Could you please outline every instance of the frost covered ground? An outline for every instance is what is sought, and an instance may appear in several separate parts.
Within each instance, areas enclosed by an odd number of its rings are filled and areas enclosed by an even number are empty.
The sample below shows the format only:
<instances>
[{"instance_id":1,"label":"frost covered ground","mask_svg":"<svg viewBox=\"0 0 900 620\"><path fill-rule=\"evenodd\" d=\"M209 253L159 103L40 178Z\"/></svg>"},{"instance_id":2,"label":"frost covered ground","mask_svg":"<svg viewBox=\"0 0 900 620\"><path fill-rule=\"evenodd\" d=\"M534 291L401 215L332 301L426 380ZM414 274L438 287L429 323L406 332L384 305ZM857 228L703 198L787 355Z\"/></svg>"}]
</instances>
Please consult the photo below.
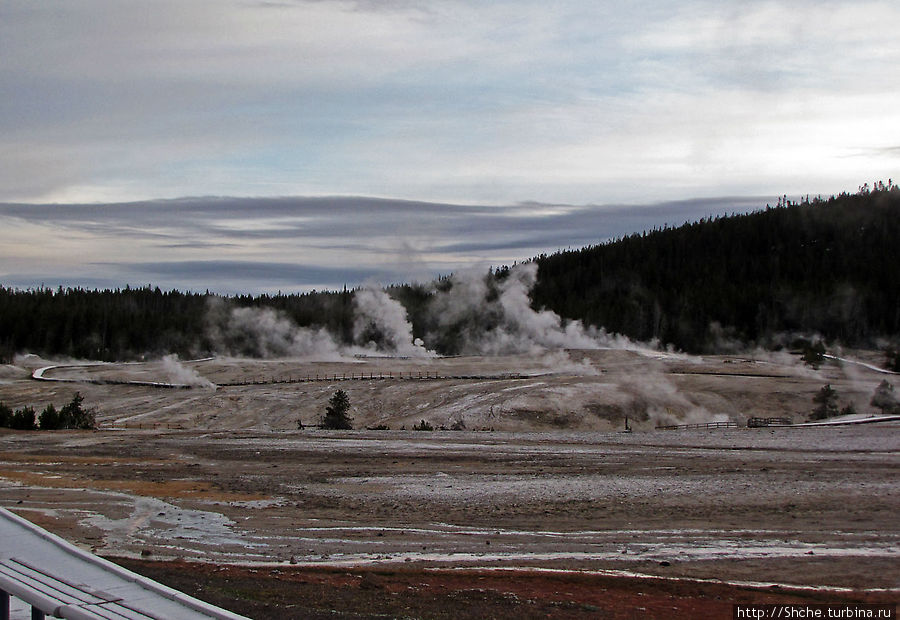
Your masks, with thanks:
<instances>
[{"instance_id":1,"label":"frost covered ground","mask_svg":"<svg viewBox=\"0 0 900 620\"><path fill-rule=\"evenodd\" d=\"M632 428L647 431L660 425L730 420L743 425L749 417L787 417L802 423L814 406L811 398L827 382L838 391L841 407L852 403L859 413L874 413L868 402L885 375L870 367L833 360L814 371L786 353L737 357L729 356L691 357L636 348L631 350L572 350L526 355L427 358L351 357L328 361L309 359L256 360L220 358L183 362L169 357L143 364L95 364L44 360L31 356L20 358L15 365L0 367L0 399L12 406L33 405L38 412L50 401L60 406L78 390L85 396L85 405L96 407L99 421L108 428L163 426L191 429L289 430L319 422L329 397L339 388L349 393L355 428L383 425L397 431L425 420L436 428L463 424L465 428L519 431L562 430L621 430L627 417ZM179 390L160 387L167 383L182 386ZM47 380L33 381L32 372Z\"/></svg>"},{"instance_id":2,"label":"frost covered ground","mask_svg":"<svg viewBox=\"0 0 900 620\"><path fill-rule=\"evenodd\" d=\"M0 399L12 406L62 404L78 389L104 425L100 432L0 432L0 503L58 534L105 555L275 566L414 566L569 569L858 589L900 589L900 424L866 426L655 431L657 423L786 416L802 422L812 408L812 396L827 381L862 413L872 413L867 400L884 375L863 366L830 364L815 372L786 357L696 358L643 351L598 350L538 356L415 359L359 358L329 362L220 359L123 365L92 365L24 358L0 372ZM393 430L331 432L297 427L297 419L313 424L337 388L349 392L357 427L385 424ZM468 431L411 431L422 418L437 427L462 420ZM83 382L35 381L31 372L55 364L44 377ZM165 382L197 385L179 390L146 384ZM635 433L621 433L627 415ZM145 384L100 383L135 380Z\"/></svg>"},{"instance_id":3,"label":"frost covered ground","mask_svg":"<svg viewBox=\"0 0 900 620\"><path fill-rule=\"evenodd\" d=\"M629 571L638 573L831 587L900 588L900 531L895 520L900 504L900 425L858 427L615 433L591 432L528 433L376 431L330 433L323 431L260 432L122 431L91 433L6 433L0 437L4 454L0 469L0 501L35 522L106 555L262 565L523 567Z\"/></svg>"}]
</instances>

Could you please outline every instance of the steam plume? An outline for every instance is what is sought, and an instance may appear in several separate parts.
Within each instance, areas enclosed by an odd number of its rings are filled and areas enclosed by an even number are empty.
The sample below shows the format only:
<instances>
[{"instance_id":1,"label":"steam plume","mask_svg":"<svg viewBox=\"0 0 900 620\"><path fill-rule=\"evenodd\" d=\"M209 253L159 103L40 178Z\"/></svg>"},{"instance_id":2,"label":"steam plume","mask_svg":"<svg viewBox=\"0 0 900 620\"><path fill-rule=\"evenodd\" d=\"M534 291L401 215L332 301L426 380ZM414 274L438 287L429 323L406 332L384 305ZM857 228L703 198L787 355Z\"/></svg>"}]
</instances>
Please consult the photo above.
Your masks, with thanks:
<instances>
[{"instance_id":1,"label":"steam plume","mask_svg":"<svg viewBox=\"0 0 900 620\"><path fill-rule=\"evenodd\" d=\"M472 272L461 272L451 277L449 290L436 292L431 305L432 321L438 327L431 337L439 341L449 333L458 334L460 352L468 354L489 354L536 353L548 350L568 348L579 349L595 349L604 346L605 332L585 328L580 321L565 321L552 310L534 310L531 306L529 294L537 279L537 263L525 263L512 268L507 277L496 286L483 274Z\"/></svg>"},{"instance_id":2,"label":"steam plume","mask_svg":"<svg viewBox=\"0 0 900 620\"><path fill-rule=\"evenodd\" d=\"M266 358L287 357L302 357L323 360L340 360L342 356L338 346L328 330L299 327L284 314L270 308L230 308L220 300L215 300L210 307L207 333L216 351L228 355Z\"/></svg>"},{"instance_id":3,"label":"steam plume","mask_svg":"<svg viewBox=\"0 0 900 620\"><path fill-rule=\"evenodd\" d=\"M712 413L705 407L695 402L681 391L663 374L650 364L646 364L640 370L639 376L627 381L622 382L616 387L622 392L629 395L631 400L630 408L635 419L649 421L654 426L714 422L727 422L730 416L721 413L717 414Z\"/></svg>"},{"instance_id":4,"label":"steam plume","mask_svg":"<svg viewBox=\"0 0 900 620\"><path fill-rule=\"evenodd\" d=\"M171 354L163 357L161 361L163 371L168 382L179 385L186 385L200 387L215 388L216 386L193 369L187 367L182 364L176 354Z\"/></svg>"},{"instance_id":5,"label":"steam plume","mask_svg":"<svg viewBox=\"0 0 900 620\"><path fill-rule=\"evenodd\" d=\"M357 342L369 348L401 356L422 358L435 356L435 352L426 350L421 339L414 339L412 326L408 319L406 309L383 290L372 287L368 287L355 292L354 299L356 314L354 326L354 337Z\"/></svg>"}]
</instances>

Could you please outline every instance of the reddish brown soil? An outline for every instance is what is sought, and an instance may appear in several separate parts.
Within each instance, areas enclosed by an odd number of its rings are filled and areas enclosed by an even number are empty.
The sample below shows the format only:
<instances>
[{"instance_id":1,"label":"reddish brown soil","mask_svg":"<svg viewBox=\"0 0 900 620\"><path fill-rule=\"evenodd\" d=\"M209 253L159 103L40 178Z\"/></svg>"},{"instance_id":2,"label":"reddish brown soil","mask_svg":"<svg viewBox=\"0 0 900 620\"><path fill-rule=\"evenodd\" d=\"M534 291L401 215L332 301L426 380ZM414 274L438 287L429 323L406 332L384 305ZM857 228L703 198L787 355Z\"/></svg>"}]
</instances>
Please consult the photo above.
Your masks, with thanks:
<instances>
[{"instance_id":1,"label":"reddish brown soil","mask_svg":"<svg viewBox=\"0 0 900 620\"><path fill-rule=\"evenodd\" d=\"M197 597L252 618L430 618L438 619L499 618L551 618L666 619L731 618L733 604L790 603L896 603L896 594L748 588L695 581L614 577L575 573L551 573L520 570L481 571L477 570L368 569L248 568L179 562L162 562L116 559L119 564Z\"/></svg>"}]
</instances>

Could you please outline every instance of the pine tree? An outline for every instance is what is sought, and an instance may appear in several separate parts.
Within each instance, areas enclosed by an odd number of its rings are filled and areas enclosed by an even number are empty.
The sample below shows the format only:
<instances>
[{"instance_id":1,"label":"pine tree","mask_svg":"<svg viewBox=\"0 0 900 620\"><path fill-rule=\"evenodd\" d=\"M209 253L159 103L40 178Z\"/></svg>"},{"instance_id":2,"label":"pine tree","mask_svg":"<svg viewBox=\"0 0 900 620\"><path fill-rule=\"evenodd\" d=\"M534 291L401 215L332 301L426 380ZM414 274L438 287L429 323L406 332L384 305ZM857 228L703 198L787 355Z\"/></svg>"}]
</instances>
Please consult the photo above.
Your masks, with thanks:
<instances>
[{"instance_id":1,"label":"pine tree","mask_svg":"<svg viewBox=\"0 0 900 620\"><path fill-rule=\"evenodd\" d=\"M882 415L888 415L900 412L900 402L895 394L893 385L886 380L883 380L876 389L870 403L874 407L881 409Z\"/></svg>"},{"instance_id":2,"label":"pine tree","mask_svg":"<svg viewBox=\"0 0 900 620\"><path fill-rule=\"evenodd\" d=\"M820 420L837 415L839 410L838 408L837 393L829 384L825 384L813 398L813 402L818 404L810 416L810 420Z\"/></svg>"},{"instance_id":3,"label":"pine tree","mask_svg":"<svg viewBox=\"0 0 900 620\"><path fill-rule=\"evenodd\" d=\"M887 369L896 372L900 372L900 347L888 347L885 352L885 364Z\"/></svg>"},{"instance_id":4,"label":"pine tree","mask_svg":"<svg viewBox=\"0 0 900 620\"><path fill-rule=\"evenodd\" d=\"M62 407L59 413L59 428L90 430L96 428L96 419L94 411L84 409L83 404L83 397L80 392L76 392L71 401Z\"/></svg>"},{"instance_id":5,"label":"pine tree","mask_svg":"<svg viewBox=\"0 0 900 620\"><path fill-rule=\"evenodd\" d=\"M352 420L348 415L350 407L350 401L347 393L342 390L337 390L329 400L325 415L322 424L323 428L333 430L347 430L352 429Z\"/></svg>"},{"instance_id":6,"label":"pine tree","mask_svg":"<svg viewBox=\"0 0 900 620\"><path fill-rule=\"evenodd\" d=\"M17 430L36 430L37 426L35 422L35 412L33 408L34 407L26 406L21 409L16 410L11 419L10 428Z\"/></svg>"},{"instance_id":7,"label":"pine tree","mask_svg":"<svg viewBox=\"0 0 900 620\"><path fill-rule=\"evenodd\" d=\"M55 406L51 403L42 411L38 418L38 425L40 430L54 430L60 428L60 415Z\"/></svg>"},{"instance_id":8,"label":"pine tree","mask_svg":"<svg viewBox=\"0 0 900 620\"><path fill-rule=\"evenodd\" d=\"M823 343L820 341L805 346L802 361L817 371L824 362L826 350Z\"/></svg>"}]
</instances>

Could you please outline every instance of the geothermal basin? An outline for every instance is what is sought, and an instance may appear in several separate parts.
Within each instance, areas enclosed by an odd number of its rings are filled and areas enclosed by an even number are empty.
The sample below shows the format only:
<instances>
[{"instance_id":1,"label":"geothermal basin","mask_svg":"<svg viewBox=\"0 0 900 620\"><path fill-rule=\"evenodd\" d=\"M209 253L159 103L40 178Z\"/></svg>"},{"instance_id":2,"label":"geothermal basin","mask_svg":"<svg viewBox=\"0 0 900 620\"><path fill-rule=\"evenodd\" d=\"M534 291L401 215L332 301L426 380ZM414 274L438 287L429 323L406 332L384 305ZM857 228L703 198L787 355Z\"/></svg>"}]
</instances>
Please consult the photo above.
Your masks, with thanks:
<instances>
[{"instance_id":1,"label":"geothermal basin","mask_svg":"<svg viewBox=\"0 0 900 620\"><path fill-rule=\"evenodd\" d=\"M24 358L3 369L0 398L10 406L62 404L77 390L97 409L100 431L0 432L0 503L38 524L104 556L279 569L314 567L572 571L792 587L896 593L900 587L900 426L896 422L854 426L654 430L661 423L785 416L801 423L813 406L812 395L826 382L868 414L867 400L884 375L863 366L830 364L815 372L786 360L712 357L702 359L624 351L593 351L545 357L406 359L355 359L337 362L232 360L181 361L181 390L144 384L170 381L163 364L95 365ZM335 389L349 392L356 431L326 431L313 427ZM413 431L420 420L448 429L458 421L465 430ZM51 366L44 378L65 381L35 381L32 372ZM626 415L635 432L621 433Z\"/></svg>"}]
</instances>

